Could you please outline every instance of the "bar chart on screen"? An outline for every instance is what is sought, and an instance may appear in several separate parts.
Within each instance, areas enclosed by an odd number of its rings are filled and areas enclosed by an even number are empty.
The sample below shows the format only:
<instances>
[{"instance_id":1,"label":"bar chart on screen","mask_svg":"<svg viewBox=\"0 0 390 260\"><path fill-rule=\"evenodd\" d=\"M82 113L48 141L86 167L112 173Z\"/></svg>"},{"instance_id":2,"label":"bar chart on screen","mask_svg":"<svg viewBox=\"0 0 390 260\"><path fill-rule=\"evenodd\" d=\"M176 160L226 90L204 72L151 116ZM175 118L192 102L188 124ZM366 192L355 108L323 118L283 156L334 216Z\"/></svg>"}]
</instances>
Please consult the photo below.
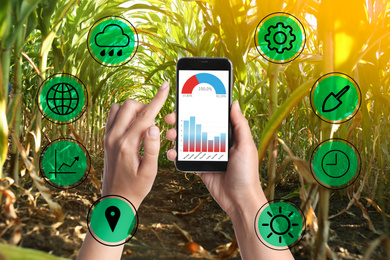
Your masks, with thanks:
<instances>
[{"instance_id":1,"label":"bar chart on screen","mask_svg":"<svg viewBox=\"0 0 390 260\"><path fill-rule=\"evenodd\" d=\"M220 160L226 157L227 145L227 133L220 133L216 132L221 128L215 126L217 124L210 124L210 122L206 122L204 125L198 121L196 116L190 116L188 120L181 120L181 128L182 130L181 135L183 142L182 141L181 152L185 153L184 159L201 160ZM207 127L203 126L206 125Z\"/></svg>"},{"instance_id":2,"label":"bar chart on screen","mask_svg":"<svg viewBox=\"0 0 390 260\"><path fill-rule=\"evenodd\" d=\"M202 124L196 124L196 117L190 117L190 120L183 120L183 152L214 152L218 153L219 152L223 153L226 152L226 133L222 133L218 136L214 136L208 135L208 131L202 131Z\"/></svg>"}]
</instances>

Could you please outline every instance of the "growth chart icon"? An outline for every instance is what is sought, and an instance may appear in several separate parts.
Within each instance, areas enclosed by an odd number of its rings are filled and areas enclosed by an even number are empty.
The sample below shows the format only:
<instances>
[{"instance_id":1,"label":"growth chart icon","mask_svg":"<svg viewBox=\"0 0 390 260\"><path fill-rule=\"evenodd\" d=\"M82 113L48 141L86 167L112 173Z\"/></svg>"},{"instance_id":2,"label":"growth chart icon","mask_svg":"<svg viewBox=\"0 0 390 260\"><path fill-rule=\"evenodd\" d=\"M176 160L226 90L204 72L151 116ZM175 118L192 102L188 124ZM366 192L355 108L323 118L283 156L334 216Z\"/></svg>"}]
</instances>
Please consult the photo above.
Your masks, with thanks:
<instances>
[{"instance_id":1,"label":"growth chart icon","mask_svg":"<svg viewBox=\"0 0 390 260\"><path fill-rule=\"evenodd\" d=\"M41 154L40 161L40 170L42 175L49 184L58 188L74 188L83 182L86 178L89 172L90 166L90 160L88 152L81 143L71 139L57 139L45 147Z\"/></svg>"},{"instance_id":2,"label":"growth chart icon","mask_svg":"<svg viewBox=\"0 0 390 260\"><path fill-rule=\"evenodd\" d=\"M54 159L54 171L48 172L55 175L54 176L56 179L58 173L59 174L76 174L76 171L71 170L71 169L75 162L79 160L79 156L74 157L74 159L72 163L70 165L65 162L63 162L58 168L57 159L57 154L58 150L56 148L54 151L55 154ZM66 169L67 168L69 169L66 171L61 171L61 167L62 169L64 165Z\"/></svg>"}]
</instances>

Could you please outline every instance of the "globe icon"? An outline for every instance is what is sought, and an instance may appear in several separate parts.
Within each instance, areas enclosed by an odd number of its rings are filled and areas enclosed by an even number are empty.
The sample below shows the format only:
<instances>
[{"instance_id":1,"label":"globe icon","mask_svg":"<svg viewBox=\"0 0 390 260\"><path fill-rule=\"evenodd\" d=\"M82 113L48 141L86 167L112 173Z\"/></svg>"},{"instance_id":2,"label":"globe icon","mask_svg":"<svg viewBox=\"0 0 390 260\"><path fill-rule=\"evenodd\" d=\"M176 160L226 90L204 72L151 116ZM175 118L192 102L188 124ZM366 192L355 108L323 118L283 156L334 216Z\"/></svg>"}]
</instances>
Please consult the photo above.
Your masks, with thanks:
<instances>
[{"instance_id":1,"label":"globe icon","mask_svg":"<svg viewBox=\"0 0 390 260\"><path fill-rule=\"evenodd\" d=\"M61 116L68 115L72 113L77 107L79 103L79 95L75 87L68 83L63 82L57 83L52 86L47 93L46 98L47 105L50 110L55 114Z\"/></svg>"}]
</instances>

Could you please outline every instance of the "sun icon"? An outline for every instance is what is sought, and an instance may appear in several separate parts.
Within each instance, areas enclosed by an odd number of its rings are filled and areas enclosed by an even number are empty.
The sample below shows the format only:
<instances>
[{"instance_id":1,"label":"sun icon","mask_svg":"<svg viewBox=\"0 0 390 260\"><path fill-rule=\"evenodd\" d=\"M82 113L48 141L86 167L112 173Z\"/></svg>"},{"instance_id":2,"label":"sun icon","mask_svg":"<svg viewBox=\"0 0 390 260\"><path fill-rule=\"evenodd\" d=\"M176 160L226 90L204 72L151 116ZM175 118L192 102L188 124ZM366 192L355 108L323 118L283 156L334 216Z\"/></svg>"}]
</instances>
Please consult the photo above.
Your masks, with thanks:
<instances>
[{"instance_id":1,"label":"sun icon","mask_svg":"<svg viewBox=\"0 0 390 260\"><path fill-rule=\"evenodd\" d=\"M299 226L299 224L297 223L291 223L290 219L294 214L294 212L290 212L287 216L282 214L282 208L280 205L279 210L279 214L274 216L272 214L270 211L267 211L267 214L272 218L270 222L271 223L263 223L262 226L270 226L271 230L271 231L267 236L267 238L270 238L274 233L279 236L279 242L281 245L282 241L282 236L286 234L287 234L292 238L294 238L293 234L290 231L291 226Z\"/></svg>"},{"instance_id":2,"label":"sun icon","mask_svg":"<svg viewBox=\"0 0 390 260\"><path fill-rule=\"evenodd\" d=\"M261 214L258 213L257 225L259 234L258 236L261 241L278 250L284 250L281 248L288 248L296 244L300 239L303 229L303 215L299 209L289 202L280 201L267 205L269 206L264 205L260 210Z\"/></svg>"}]
</instances>

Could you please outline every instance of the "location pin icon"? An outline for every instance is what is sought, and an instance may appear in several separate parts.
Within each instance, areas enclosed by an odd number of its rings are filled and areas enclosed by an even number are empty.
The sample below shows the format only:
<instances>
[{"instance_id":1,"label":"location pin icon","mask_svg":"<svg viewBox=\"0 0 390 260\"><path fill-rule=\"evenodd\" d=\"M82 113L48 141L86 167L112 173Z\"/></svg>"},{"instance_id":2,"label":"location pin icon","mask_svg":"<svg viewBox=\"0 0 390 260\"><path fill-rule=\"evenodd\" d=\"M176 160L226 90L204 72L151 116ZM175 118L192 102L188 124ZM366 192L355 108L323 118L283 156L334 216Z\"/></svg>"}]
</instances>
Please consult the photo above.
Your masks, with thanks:
<instances>
[{"instance_id":1,"label":"location pin icon","mask_svg":"<svg viewBox=\"0 0 390 260\"><path fill-rule=\"evenodd\" d=\"M111 206L107 208L105 212L105 215L108 222L112 231L113 233L120 217L120 211L118 207L114 206Z\"/></svg>"}]
</instances>

